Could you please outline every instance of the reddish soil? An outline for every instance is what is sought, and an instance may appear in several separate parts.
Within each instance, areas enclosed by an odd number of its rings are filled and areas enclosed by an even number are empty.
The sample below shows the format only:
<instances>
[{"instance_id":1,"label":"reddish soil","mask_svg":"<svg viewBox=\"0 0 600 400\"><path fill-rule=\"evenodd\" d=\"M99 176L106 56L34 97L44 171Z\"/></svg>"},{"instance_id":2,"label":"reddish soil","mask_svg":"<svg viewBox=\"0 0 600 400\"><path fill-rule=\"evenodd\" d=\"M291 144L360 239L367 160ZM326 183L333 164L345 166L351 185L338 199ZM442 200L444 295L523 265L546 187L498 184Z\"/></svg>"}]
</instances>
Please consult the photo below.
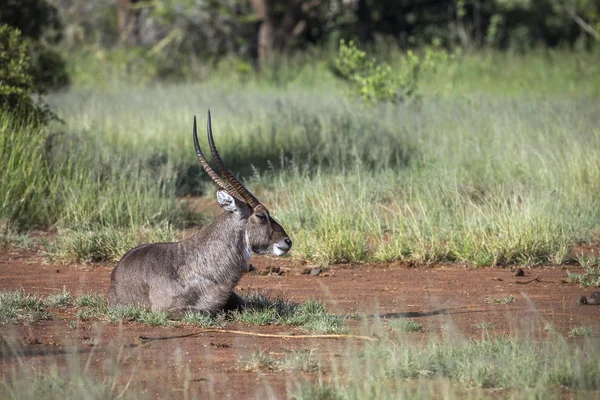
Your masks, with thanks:
<instances>
[{"instance_id":1,"label":"reddish soil","mask_svg":"<svg viewBox=\"0 0 600 400\"><path fill-rule=\"evenodd\" d=\"M541 332L548 322L565 335L575 326L585 325L600 333L600 306L580 306L577 299L594 291L567 282L566 269L558 267L539 267L525 270L525 276L516 277L510 269L484 268L476 269L453 265L413 268L400 264L369 264L336 266L316 276L302 274L309 266L282 259L255 257L251 262L257 270L243 277L238 289L239 294L262 290L268 290L297 302L310 298L323 299L333 313L358 313L381 316L387 320L408 317L424 325L427 334L411 334L417 341L450 326L465 335L479 337L483 332L475 324L488 323L490 332L498 333ZM289 386L303 378L318 379L317 373L256 371L245 372L241 360L260 349L274 357L282 357L291 350L310 349L320 357L334 360L345 352L350 343L344 339L300 339L264 338L217 332L183 337L199 329L189 326L151 327L135 323L114 325L92 321L80 322L76 329L68 324L74 317L74 310L51 310L55 318L32 325L0 325L0 375L7 380L20 362L32 371L39 371L51 365L70 370L89 364L88 371L99 378L109 380L118 364L121 372L117 385L125 385L132 378L131 387L141 388L152 397L183 397L183 391L189 391L199 398L279 398L284 397ZM53 264L42 256L18 252L0 253L0 290L21 288L27 293L46 295L66 289L74 295L95 292L104 292L108 289L112 265L91 267ZM301 333L294 328L282 326L260 327L231 324L226 328L261 333ZM493 304L488 300L504 298L514 295L514 302L507 304ZM260 275L268 267L279 267L282 274ZM352 331L359 334L368 330L355 321ZM161 339L143 343L137 338L141 335ZM581 268L573 267L570 272L583 273Z\"/></svg>"}]
</instances>

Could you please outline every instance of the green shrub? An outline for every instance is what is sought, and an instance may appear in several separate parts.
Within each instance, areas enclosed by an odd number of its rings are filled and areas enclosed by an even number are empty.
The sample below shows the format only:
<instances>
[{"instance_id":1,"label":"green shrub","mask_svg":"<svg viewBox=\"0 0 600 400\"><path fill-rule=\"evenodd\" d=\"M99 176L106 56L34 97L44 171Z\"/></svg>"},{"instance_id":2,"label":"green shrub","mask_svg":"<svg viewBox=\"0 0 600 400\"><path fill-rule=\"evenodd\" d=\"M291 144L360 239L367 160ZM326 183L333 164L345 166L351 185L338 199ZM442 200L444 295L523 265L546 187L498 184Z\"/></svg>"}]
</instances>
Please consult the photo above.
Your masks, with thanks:
<instances>
[{"instance_id":1,"label":"green shrub","mask_svg":"<svg viewBox=\"0 0 600 400\"><path fill-rule=\"evenodd\" d=\"M368 57L365 51L358 49L352 40L347 43L341 39L338 56L334 62L334 72L340 77L348 81L354 88L354 93L369 103L387 102L398 103L415 96L419 81L421 71L425 68L435 67L436 63L446 59L447 55L445 52L429 48L420 56L409 50L406 54L401 68L397 71L387 64Z\"/></svg>"},{"instance_id":2,"label":"green shrub","mask_svg":"<svg viewBox=\"0 0 600 400\"><path fill-rule=\"evenodd\" d=\"M68 85L70 80L66 72L66 64L63 58L51 46L61 39L62 24L57 7L46 0L5 0L0 13L0 25L5 24L20 31L22 39L27 44L27 53L29 57L30 73L33 80L33 86L40 91L60 89Z\"/></svg>"},{"instance_id":3,"label":"green shrub","mask_svg":"<svg viewBox=\"0 0 600 400\"><path fill-rule=\"evenodd\" d=\"M0 25L0 108L23 117L33 116L36 119L44 122L54 117L54 116L47 106L39 102L34 101L31 96L40 92L35 83L34 74L28 53L28 45L22 37L20 31L7 25Z\"/></svg>"}]
</instances>

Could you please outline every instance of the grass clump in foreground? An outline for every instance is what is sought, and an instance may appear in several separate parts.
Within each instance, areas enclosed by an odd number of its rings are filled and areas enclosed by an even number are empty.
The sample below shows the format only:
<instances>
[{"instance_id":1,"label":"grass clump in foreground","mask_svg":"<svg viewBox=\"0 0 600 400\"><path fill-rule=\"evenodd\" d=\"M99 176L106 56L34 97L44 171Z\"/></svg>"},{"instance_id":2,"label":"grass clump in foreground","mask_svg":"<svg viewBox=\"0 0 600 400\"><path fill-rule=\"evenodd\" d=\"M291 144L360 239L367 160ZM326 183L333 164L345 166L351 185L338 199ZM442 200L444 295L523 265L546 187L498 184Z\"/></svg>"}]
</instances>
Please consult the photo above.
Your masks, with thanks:
<instances>
[{"instance_id":1,"label":"grass clump in foreground","mask_svg":"<svg viewBox=\"0 0 600 400\"><path fill-rule=\"evenodd\" d=\"M317 379L308 379L302 374L287 374L289 392L288 397L299 399L420 399L439 398L441 392L444 398L485 398L490 395L518 393L518 398L561 398L567 396L586 398L593 395L600 387L600 345L598 340L586 335L577 340L569 340L552 330L540 341L527 334L497 337L488 335L480 339L465 338L455 331L438 336L430 335L423 340L411 341L405 332L385 329L382 321L372 321L368 329L379 338L378 342L361 343L360 347L348 342L337 357L318 359L313 352L293 351L286 355L261 350L240 359L240 369L247 371L277 373L284 371L300 371L308 373L328 371ZM0 398L39 398L39 392L50 398L76 394L82 387L93 388L80 397L91 399L113 397L136 398L142 394L143 388L138 381L137 364L119 354L107 352L101 380L96 380L94 370L84 366L87 357L72 360L58 375L53 368L46 372L38 366L40 373L34 376L24 372L30 369L27 357L16 366L13 374L0 382ZM198 387L190 384L191 371L173 376L164 393L156 393L162 397L173 396L172 387L181 388L190 398L198 395ZM75 301L92 307L99 302L92 295ZM126 384L121 378L131 373L133 381Z\"/></svg>"},{"instance_id":2,"label":"grass clump in foreground","mask_svg":"<svg viewBox=\"0 0 600 400\"><path fill-rule=\"evenodd\" d=\"M302 303L294 303L281 297L271 297L263 293L254 293L244 298L249 302L249 308L241 311L235 311L230 314L233 320L253 325L285 325L296 326L304 330L319 333L347 333L347 328L344 324L344 317L328 313L325 306L321 301L309 299Z\"/></svg>"},{"instance_id":3,"label":"grass clump in foreground","mask_svg":"<svg viewBox=\"0 0 600 400\"><path fill-rule=\"evenodd\" d=\"M125 399L138 399L142 397L139 393L125 393L126 387L117 384L119 375L115 373L108 379L99 380L92 376L87 374L83 366L72 366L69 375L65 375L63 371L56 367L47 372L37 372L33 374L29 370L25 380L23 373L16 371L6 374L4 379L0 382L0 397L4 399L87 399L106 399L118 397Z\"/></svg>"},{"instance_id":4,"label":"grass clump in foreground","mask_svg":"<svg viewBox=\"0 0 600 400\"><path fill-rule=\"evenodd\" d=\"M21 290L16 290L12 291L4 291L0 292L0 324L21 322L30 323L34 323L43 320L51 319L51 315L44 307L44 300L40 297L33 295L27 295Z\"/></svg>"},{"instance_id":5,"label":"grass clump in foreground","mask_svg":"<svg viewBox=\"0 0 600 400\"><path fill-rule=\"evenodd\" d=\"M351 399L367 398L375 392L380 399L405 398L433 398L441 390L451 398L463 398L473 391L485 397L478 389L489 389L518 390L521 398L537 398L544 395L554 396L565 390L592 391L600 389L600 347L597 342L590 339L578 344L569 343L557 333L548 341L534 341L530 338L510 337L486 337L482 339L463 339L459 337L432 338L425 343L412 343L400 334L397 338L388 337L375 344L368 343L359 356L347 355L351 360L339 365L332 380L314 385L300 385L294 393L294 398L301 399L315 398L313 393L326 388L330 398Z\"/></svg>"},{"instance_id":6,"label":"grass clump in foreground","mask_svg":"<svg viewBox=\"0 0 600 400\"><path fill-rule=\"evenodd\" d=\"M390 326L394 329L400 330L401 332L412 333L420 333L425 331L423 327L420 323L414 321L407 318L401 318L397 320L390 322Z\"/></svg>"}]
</instances>

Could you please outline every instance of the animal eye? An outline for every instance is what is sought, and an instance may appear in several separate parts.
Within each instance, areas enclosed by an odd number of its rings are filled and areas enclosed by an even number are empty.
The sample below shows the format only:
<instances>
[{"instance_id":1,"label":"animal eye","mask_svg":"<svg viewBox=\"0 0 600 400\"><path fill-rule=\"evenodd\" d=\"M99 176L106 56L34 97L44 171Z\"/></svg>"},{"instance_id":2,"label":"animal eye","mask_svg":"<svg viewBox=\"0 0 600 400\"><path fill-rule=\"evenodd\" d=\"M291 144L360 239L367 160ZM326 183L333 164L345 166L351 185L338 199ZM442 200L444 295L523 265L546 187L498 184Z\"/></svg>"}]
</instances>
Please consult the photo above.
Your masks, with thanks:
<instances>
[{"instance_id":1,"label":"animal eye","mask_svg":"<svg viewBox=\"0 0 600 400\"><path fill-rule=\"evenodd\" d=\"M257 213L256 216L262 221L263 221L267 219L267 215L264 213Z\"/></svg>"}]
</instances>

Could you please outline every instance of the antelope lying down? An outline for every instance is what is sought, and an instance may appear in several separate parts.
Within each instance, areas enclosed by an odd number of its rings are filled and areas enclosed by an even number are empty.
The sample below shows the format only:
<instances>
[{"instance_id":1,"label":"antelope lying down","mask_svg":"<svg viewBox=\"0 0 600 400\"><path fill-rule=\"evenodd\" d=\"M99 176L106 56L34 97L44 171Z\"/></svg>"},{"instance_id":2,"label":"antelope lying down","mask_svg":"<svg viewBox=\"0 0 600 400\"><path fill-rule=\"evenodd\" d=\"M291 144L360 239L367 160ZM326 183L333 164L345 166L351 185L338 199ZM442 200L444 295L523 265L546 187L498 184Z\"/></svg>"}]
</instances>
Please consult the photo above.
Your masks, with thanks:
<instances>
[{"instance_id":1,"label":"antelope lying down","mask_svg":"<svg viewBox=\"0 0 600 400\"><path fill-rule=\"evenodd\" d=\"M197 155L202 166L208 175L221 190L217 192L217 200L225 211L193 237L179 242L143 244L127 252L122 258L111 274L111 283L107 295L110 305L136 305L146 307L154 311L166 311L176 316L188 310L196 310L214 314L222 310L236 309L244 306L243 300L232 290L247 270L251 253L282 255L290 250L292 242L282 227L271 217L266 207L257 200L225 166L218 153L213 140L209 110L207 127L209 147L223 180L209 165L199 145L194 117L193 136Z\"/></svg>"}]
</instances>

